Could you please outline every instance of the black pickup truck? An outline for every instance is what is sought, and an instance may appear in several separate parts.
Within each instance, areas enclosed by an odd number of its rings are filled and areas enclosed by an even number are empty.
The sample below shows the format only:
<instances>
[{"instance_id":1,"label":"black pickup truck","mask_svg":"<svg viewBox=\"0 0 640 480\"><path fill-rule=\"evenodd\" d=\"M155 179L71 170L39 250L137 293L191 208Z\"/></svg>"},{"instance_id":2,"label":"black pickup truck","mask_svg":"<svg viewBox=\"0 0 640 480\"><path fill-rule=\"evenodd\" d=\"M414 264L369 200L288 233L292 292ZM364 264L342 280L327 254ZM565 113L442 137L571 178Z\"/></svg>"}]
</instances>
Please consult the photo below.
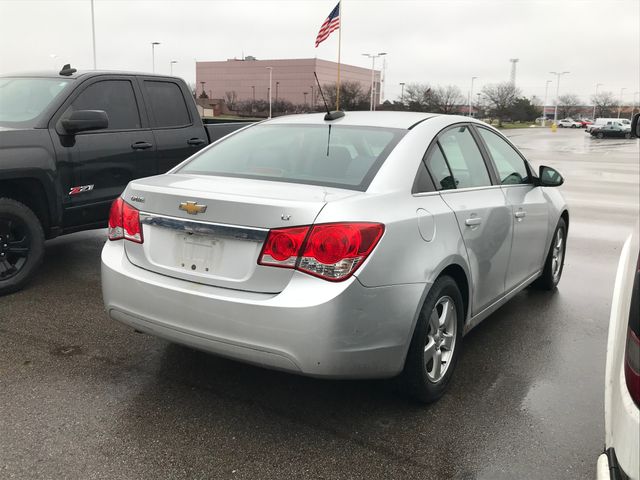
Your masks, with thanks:
<instances>
[{"instance_id":1,"label":"black pickup truck","mask_svg":"<svg viewBox=\"0 0 640 480\"><path fill-rule=\"evenodd\" d=\"M240 123L204 125L187 85L180 78L138 73L98 71L78 72L67 64L60 72L0 76L0 295L20 289L32 277L43 257L45 240L63 234L105 226L111 202L121 193L130 180L164 172L212 142L246 124Z\"/></svg>"}]
</instances>

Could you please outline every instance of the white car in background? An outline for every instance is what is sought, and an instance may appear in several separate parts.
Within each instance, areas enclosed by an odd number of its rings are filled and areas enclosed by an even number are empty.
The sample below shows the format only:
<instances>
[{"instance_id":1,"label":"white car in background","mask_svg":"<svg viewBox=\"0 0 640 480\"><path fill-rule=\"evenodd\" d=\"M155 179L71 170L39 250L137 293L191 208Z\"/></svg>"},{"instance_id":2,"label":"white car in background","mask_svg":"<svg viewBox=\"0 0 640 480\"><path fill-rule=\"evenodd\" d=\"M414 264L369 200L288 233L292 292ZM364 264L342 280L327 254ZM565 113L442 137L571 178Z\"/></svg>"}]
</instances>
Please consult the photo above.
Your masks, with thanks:
<instances>
[{"instance_id":1,"label":"white car in background","mask_svg":"<svg viewBox=\"0 0 640 480\"><path fill-rule=\"evenodd\" d=\"M600 128L610 122L619 122L626 126L630 126L632 122L628 119L624 118L613 118L601 117L595 119L594 123L586 127L586 133L590 133L592 129L596 128Z\"/></svg>"},{"instance_id":2,"label":"white car in background","mask_svg":"<svg viewBox=\"0 0 640 480\"><path fill-rule=\"evenodd\" d=\"M582 128L582 126L581 122L576 121L570 118L566 118L558 121L558 127L563 128Z\"/></svg>"},{"instance_id":3,"label":"white car in background","mask_svg":"<svg viewBox=\"0 0 640 480\"><path fill-rule=\"evenodd\" d=\"M638 232L639 225L636 225L635 232L625 243L622 251L615 282L608 337L605 378L605 450L597 460L597 480L627 479L636 480L640 479L640 300L640 262Z\"/></svg>"}]
</instances>

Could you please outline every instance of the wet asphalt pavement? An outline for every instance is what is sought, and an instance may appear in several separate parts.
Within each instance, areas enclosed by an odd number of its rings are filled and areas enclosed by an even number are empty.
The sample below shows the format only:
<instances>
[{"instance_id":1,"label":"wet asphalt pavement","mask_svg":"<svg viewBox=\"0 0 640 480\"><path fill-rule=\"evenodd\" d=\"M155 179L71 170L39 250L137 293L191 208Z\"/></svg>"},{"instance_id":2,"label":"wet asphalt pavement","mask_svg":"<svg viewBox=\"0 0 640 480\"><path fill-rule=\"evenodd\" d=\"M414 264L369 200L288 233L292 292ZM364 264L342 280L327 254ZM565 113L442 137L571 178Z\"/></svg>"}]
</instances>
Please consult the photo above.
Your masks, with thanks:
<instances>
[{"instance_id":1,"label":"wet asphalt pavement","mask_svg":"<svg viewBox=\"0 0 640 480\"><path fill-rule=\"evenodd\" d=\"M104 231L83 232L48 242L44 265L36 280L23 292L0 298L0 478L104 479L165 478L322 478L593 479L596 459L603 446L603 381L608 316L616 266L622 243L638 218L639 148L638 140L593 140L582 131L527 129L506 132L535 165L551 165L563 173L567 182L562 188L572 209L564 276L555 294L526 289L464 338L464 349L449 391L436 405L417 405L397 395L392 381L323 381L260 369L177 346L133 331L106 318L102 305L99 270Z\"/></svg>"}]
</instances>

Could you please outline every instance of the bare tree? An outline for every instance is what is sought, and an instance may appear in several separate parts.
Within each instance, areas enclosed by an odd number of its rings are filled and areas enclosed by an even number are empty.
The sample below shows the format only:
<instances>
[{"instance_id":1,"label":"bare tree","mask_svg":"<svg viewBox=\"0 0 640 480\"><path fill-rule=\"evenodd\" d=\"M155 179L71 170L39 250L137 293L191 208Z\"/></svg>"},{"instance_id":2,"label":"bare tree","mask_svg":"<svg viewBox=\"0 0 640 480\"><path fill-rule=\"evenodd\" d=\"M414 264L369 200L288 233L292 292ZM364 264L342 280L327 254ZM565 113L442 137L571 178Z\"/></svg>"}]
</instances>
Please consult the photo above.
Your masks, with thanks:
<instances>
[{"instance_id":1,"label":"bare tree","mask_svg":"<svg viewBox=\"0 0 640 480\"><path fill-rule=\"evenodd\" d=\"M580 111L579 107L581 103L579 97L574 94L565 94L558 97L558 115L562 118L572 117Z\"/></svg>"},{"instance_id":2,"label":"bare tree","mask_svg":"<svg viewBox=\"0 0 640 480\"><path fill-rule=\"evenodd\" d=\"M414 83L410 83L405 86L404 96L402 100L405 105L407 105L409 110L414 111L428 111L430 106L432 89L428 84Z\"/></svg>"},{"instance_id":3,"label":"bare tree","mask_svg":"<svg viewBox=\"0 0 640 480\"><path fill-rule=\"evenodd\" d=\"M235 91L229 91L225 92L225 100L227 105L230 110L234 110L234 107L237 100L237 92Z\"/></svg>"},{"instance_id":4,"label":"bare tree","mask_svg":"<svg viewBox=\"0 0 640 480\"><path fill-rule=\"evenodd\" d=\"M601 92L591 97L596 112L595 117L613 117L618 107L618 102L616 98L612 92Z\"/></svg>"},{"instance_id":5,"label":"bare tree","mask_svg":"<svg viewBox=\"0 0 640 480\"><path fill-rule=\"evenodd\" d=\"M360 82L346 81L341 83L340 88L340 107L347 111L362 110L369 110L369 90L364 91ZM336 102L336 95L337 89L335 84L325 84L322 88L329 108L331 109L335 108Z\"/></svg>"},{"instance_id":6,"label":"bare tree","mask_svg":"<svg viewBox=\"0 0 640 480\"><path fill-rule=\"evenodd\" d=\"M460 105L464 104L465 100L460 89L456 86L452 85L440 86L432 90L427 96L430 111L432 111L444 114L449 114L457 112Z\"/></svg>"},{"instance_id":7,"label":"bare tree","mask_svg":"<svg viewBox=\"0 0 640 480\"><path fill-rule=\"evenodd\" d=\"M510 82L502 82L502 83L486 85L482 90L488 104L490 114L498 119L498 126L502 126L502 121L510 117L512 108L516 101L521 95L520 91L515 85Z\"/></svg>"}]
</instances>

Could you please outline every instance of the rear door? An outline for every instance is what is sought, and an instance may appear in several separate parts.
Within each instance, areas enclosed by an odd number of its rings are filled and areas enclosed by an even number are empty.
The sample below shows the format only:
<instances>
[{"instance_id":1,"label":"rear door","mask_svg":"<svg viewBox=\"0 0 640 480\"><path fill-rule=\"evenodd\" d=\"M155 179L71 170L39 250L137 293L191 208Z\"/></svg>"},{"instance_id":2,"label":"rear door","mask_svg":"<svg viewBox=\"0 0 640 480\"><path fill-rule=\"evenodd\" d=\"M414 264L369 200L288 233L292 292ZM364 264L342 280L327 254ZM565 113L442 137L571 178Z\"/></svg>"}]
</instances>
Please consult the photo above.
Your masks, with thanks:
<instances>
[{"instance_id":1,"label":"rear door","mask_svg":"<svg viewBox=\"0 0 640 480\"><path fill-rule=\"evenodd\" d=\"M506 279L506 289L510 290L541 270L544 260L549 224L548 219L549 213L547 201L543 194L542 187L536 187L533 183L532 175L524 159L507 140L490 130L482 127L475 127L483 141L495 167L501 187L506 197L514 219L513 236L513 241Z\"/></svg>"},{"instance_id":2,"label":"rear door","mask_svg":"<svg viewBox=\"0 0 640 480\"><path fill-rule=\"evenodd\" d=\"M461 123L438 134L438 148L434 148L427 159L427 166L437 189L441 191L441 196L454 212L467 250L472 278L472 315L476 314L500 297L505 291L505 279L511 247L512 225L511 210L500 187L493 184L492 177L469 126Z\"/></svg>"},{"instance_id":3,"label":"rear door","mask_svg":"<svg viewBox=\"0 0 640 480\"><path fill-rule=\"evenodd\" d=\"M121 194L130 180L155 174L155 158L154 138L140 104L140 92L132 76L98 76L87 81L74 92L52 120L52 135L57 155L63 192L64 224L67 228L106 221L111 201ZM102 110L106 112L109 120L108 129L83 132L74 135L64 135L59 122L77 110Z\"/></svg>"},{"instance_id":4,"label":"rear door","mask_svg":"<svg viewBox=\"0 0 640 480\"><path fill-rule=\"evenodd\" d=\"M157 173L164 173L176 165L203 148L208 144L207 135L201 120L189 106L188 102L193 102L183 83L170 78L154 77L139 77L139 83L144 95L157 148Z\"/></svg>"}]
</instances>

